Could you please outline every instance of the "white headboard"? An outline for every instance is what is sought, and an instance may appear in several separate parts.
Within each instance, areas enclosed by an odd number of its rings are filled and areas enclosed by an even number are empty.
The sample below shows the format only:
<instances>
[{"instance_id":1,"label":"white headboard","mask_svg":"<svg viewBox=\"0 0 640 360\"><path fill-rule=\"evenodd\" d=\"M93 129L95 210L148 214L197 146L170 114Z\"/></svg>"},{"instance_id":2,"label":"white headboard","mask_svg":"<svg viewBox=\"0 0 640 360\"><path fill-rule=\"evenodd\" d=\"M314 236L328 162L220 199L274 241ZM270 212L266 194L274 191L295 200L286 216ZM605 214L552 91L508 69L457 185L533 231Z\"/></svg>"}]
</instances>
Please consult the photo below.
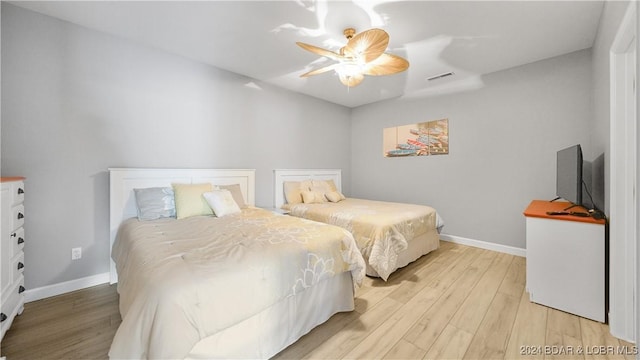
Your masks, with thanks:
<instances>
[{"instance_id":1,"label":"white headboard","mask_svg":"<svg viewBox=\"0 0 640 360\"><path fill-rule=\"evenodd\" d=\"M215 185L224 185L239 184L247 205L255 206L255 170L251 169L156 169L134 168L109 168L110 177L110 284L117 282L117 275L115 264L111 258L111 252L119 226L123 220L137 216L137 210L133 188L167 187L174 183L211 183Z\"/></svg>"},{"instance_id":2,"label":"white headboard","mask_svg":"<svg viewBox=\"0 0 640 360\"><path fill-rule=\"evenodd\" d=\"M274 172L274 204L277 209L286 203L286 200L284 194L284 181L290 181L315 180L333 180L339 192L342 192L341 181L341 169L276 169Z\"/></svg>"}]
</instances>

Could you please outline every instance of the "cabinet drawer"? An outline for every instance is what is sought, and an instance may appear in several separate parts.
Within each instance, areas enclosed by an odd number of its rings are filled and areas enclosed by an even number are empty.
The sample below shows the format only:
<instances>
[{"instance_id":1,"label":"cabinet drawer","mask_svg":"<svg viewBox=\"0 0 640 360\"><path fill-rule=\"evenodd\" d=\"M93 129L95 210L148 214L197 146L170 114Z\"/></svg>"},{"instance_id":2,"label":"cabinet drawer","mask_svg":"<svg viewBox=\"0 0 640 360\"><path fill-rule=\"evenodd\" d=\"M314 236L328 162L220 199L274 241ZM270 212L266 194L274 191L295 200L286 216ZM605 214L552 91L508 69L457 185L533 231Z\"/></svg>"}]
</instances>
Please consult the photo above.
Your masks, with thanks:
<instances>
[{"instance_id":1,"label":"cabinet drawer","mask_svg":"<svg viewBox=\"0 0 640 360\"><path fill-rule=\"evenodd\" d=\"M12 204L15 205L23 203L24 199L24 182L20 181L15 181L17 182L13 182L11 188L12 188L11 193L12 191Z\"/></svg>"},{"instance_id":2,"label":"cabinet drawer","mask_svg":"<svg viewBox=\"0 0 640 360\"><path fill-rule=\"evenodd\" d=\"M15 255L23 250L25 241L24 228L21 227L10 234L9 240L11 244L11 257L15 256Z\"/></svg>"},{"instance_id":3,"label":"cabinet drawer","mask_svg":"<svg viewBox=\"0 0 640 360\"><path fill-rule=\"evenodd\" d=\"M24 224L24 220L25 214L24 207L21 203L20 205L14 206L12 209L12 225L11 229L14 230L20 227Z\"/></svg>"},{"instance_id":4,"label":"cabinet drawer","mask_svg":"<svg viewBox=\"0 0 640 360\"><path fill-rule=\"evenodd\" d=\"M24 253L21 253L13 259L12 264L12 276L11 281L14 283L18 281L18 280L22 275L24 271Z\"/></svg>"},{"instance_id":5,"label":"cabinet drawer","mask_svg":"<svg viewBox=\"0 0 640 360\"><path fill-rule=\"evenodd\" d=\"M15 287L12 287L9 294L6 298L2 303L0 307L0 312L5 316L1 316L4 320L0 323L2 331L2 337L10 326L13 320L16 315L21 312L21 309L24 303L24 279L25 278L21 277ZM5 297L3 293L3 298Z\"/></svg>"}]
</instances>

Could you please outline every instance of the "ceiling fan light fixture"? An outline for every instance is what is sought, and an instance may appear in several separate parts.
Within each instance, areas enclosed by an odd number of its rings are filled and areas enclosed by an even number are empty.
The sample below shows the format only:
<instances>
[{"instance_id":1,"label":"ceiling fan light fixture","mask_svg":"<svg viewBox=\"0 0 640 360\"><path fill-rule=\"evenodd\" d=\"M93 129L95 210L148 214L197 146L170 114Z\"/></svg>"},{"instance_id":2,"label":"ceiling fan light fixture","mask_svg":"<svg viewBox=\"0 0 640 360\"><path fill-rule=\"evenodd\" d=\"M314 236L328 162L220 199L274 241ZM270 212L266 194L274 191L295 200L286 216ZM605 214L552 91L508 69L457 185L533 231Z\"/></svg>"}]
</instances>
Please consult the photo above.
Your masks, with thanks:
<instances>
[{"instance_id":1,"label":"ceiling fan light fixture","mask_svg":"<svg viewBox=\"0 0 640 360\"><path fill-rule=\"evenodd\" d=\"M344 36L349 40L356 34L356 30L353 28L346 28L343 32Z\"/></svg>"},{"instance_id":2,"label":"ceiling fan light fixture","mask_svg":"<svg viewBox=\"0 0 640 360\"><path fill-rule=\"evenodd\" d=\"M356 34L354 28L348 28L343 31L348 43L340 49L338 53L317 47L313 45L297 42L299 46L306 50L338 62L328 66L310 71L301 75L302 78L333 70L338 74L341 82L348 87L352 87L361 83L366 75L377 76L394 74L406 70L409 65L408 61L398 56L384 53L389 43L389 35L382 29L372 29Z\"/></svg>"},{"instance_id":3,"label":"ceiling fan light fixture","mask_svg":"<svg viewBox=\"0 0 640 360\"><path fill-rule=\"evenodd\" d=\"M361 83L364 79L364 75L360 73L355 73L357 74L352 74L348 75L338 74L341 82L344 85L350 88L356 86Z\"/></svg>"},{"instance_id":4,"label":"ceiling fan light fixture","mask_svg":"<svg viewBox=\"0 0 640 360\"><path fill-rule=\"evenodd\" d=\"M364 66L355 62L345 62L338 64L335 70L339 75L346 76L350 76L363 75L364 73Z\"/></svg>"}]
</instances>

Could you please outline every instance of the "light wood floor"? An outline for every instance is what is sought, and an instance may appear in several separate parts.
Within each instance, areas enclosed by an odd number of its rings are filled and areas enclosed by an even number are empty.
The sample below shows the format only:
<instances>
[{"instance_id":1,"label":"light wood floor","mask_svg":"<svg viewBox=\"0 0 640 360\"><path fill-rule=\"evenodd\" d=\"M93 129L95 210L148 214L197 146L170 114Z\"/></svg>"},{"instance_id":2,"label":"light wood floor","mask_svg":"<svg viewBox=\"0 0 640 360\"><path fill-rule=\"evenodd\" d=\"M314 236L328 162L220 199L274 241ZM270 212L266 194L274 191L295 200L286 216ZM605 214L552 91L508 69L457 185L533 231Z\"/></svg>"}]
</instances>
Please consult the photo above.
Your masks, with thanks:
<instances>
[{"instance_id":1,"label":"light wood floor","mask_svg":"<svg viewBox=\"0 0 640 360\"><path fill-rule=\"evenodd\" d=\"M355 311L337 314L276 356L276 359L494 359L534 358L591 359L633 359L633 345L612 337L606 325L529 302L525 287L525 258L445 242L441 242L441 248L393 274L386 283L378 279L366 278L364 285L357 293ZM10 360L27 359L83 359L106 358L113 335L121 320L118 311L118 297L114 286L102 285L96 287L26 304L24 313L17 317L1 344L1 353ZM628 354L619 354L626 347ZM537 356L528 355L532 352L538 352ZM584 352L578 355L579 346Z\"/></svg>"}]
</instances>

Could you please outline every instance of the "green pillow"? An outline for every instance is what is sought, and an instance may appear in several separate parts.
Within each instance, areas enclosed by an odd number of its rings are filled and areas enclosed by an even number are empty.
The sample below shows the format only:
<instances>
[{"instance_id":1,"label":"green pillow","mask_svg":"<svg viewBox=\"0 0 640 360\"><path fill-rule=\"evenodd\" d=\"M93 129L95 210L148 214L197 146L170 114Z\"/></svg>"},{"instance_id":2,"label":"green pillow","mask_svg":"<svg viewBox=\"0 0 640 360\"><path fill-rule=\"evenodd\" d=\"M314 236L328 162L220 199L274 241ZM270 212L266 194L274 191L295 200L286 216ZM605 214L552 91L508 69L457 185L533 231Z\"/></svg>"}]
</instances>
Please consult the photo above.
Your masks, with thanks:
<instances>
[{"instance_id":1,"label":"green pillow","mask_svg":"<svg viewBox=\"0 0 640 360\"><path fill-rule=\"evenodd\" d=\"M210 183L194 184L174 184L172 186L174 191L176 211L176 215L177 219L187 218L188 217L202 215L213 215L213 211L202 195L206 192L211 192L213 188Z\"/></svg>"}]
</instances>

